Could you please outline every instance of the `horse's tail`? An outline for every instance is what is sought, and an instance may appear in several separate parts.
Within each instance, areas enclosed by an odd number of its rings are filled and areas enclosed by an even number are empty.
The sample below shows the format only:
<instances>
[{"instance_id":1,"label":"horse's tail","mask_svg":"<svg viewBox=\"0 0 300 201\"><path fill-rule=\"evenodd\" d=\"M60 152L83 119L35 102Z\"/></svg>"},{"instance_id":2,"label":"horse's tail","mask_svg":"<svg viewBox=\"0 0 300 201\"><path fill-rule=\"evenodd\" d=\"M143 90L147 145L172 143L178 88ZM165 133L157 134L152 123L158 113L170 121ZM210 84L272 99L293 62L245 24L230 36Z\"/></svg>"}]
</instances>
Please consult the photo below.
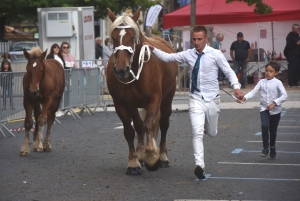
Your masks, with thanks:
<instances>
[{"instance_id":1,"label":"horse's tail","mask_svg":"<svg viewBox=\"0 0 300 201\"><path fill-rule=\"evenodd\" d=\"M154 138L156 139L158 135L159 131L159 125L160 115L161 117L160 110L154 118L155 125L154 128ZM144 108L141 108L139 111L140 116L142 120L143 121L144 121L146 116L147 112Z\"/></svg>"}]
</instances>

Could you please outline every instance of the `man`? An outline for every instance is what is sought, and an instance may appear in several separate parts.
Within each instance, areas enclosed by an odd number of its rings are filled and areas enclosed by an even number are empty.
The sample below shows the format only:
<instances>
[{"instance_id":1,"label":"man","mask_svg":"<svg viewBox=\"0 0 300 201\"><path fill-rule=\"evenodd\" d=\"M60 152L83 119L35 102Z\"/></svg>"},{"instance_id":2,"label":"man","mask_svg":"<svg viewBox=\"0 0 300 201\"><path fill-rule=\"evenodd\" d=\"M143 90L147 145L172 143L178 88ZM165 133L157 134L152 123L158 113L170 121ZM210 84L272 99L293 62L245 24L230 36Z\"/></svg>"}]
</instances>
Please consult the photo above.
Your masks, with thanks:
<instances>
[{"instance_id":1,"label":"man","mask_svg":"<svg viewBox=\"0 0 300 201\"><path fill-rule=\"evenodd\" d=\"M221 43L224 39L224 35L222 33L218 33L216 36L216 40L213 41L213 48L216 49L220 50L223 53L227 51L224 49L222 49L222 43ZM218 76L218 81L224 81L225 76L223 72L222 72L220 68L219 67Z\"/></svg>"},{"instance_id":2,"label":"man","mask_svg":"<svg viewBox=\"0 0 300 201\"><path fill-rule=\"evenodd\" d=\"M230 55L234 64L234 70L237 76L241 67L242 73L242 79L241 84L244 89L246 85L247 67L251 53L251 50L250 45L248 41L244 40L242 32L238 32L237 37L237 41L235 41L231 44L230 51ZM233 54L234 51L234 56Z\"/></svg>"},{"instance_id":3,"label":"man","mask_svg":"<svg viewBox=\"0 0 300 201\"><path fill-rule=\"evenodd\" d=\"M150 45L149 43L145 42L144 45L148 45L151 51L153 51L154 55L161 60L168 62L184 62L189 65L191 73L191 78L189 98L189 110L193 133L193 147L195 159L195 168L194 172L198 179L205 179L204 149L203 144L203 137L205 133L212 137L217 134L217 128L219 112L220 112L219 105L220 99L218 81L217 79L219 66L231 83L236 97L240 99L244 96L243 92L239 89L240 85L234 72L230 67L226 59L221 51L213 49L207 45L208 40L207 33L207 29L203 26L195 26L192 31L192 39L195 48L176 53L168 54Z\"/></svg>"},{"instance_id":4,"label":"man","mask_svg":"<svg viewBox=\"0 0 300 201\"><path fill-rule=\"evenodd\" d=\"M299 86L298 83L299 76L300 70L300 37L298 33L299 25L297 24L293 24L292 27L292 31L287 35L286 40L286 46L284 52L288 62L288 83L291 88Z\"/></svg>"},{"instance_id":5,"label":"man","mask_svg":"<svg viewBox=\"0 0 300 201\"><path fill-rule=\"evenodd\" d=\"M102 44L102 39L99 37L98 36L95 40L96 44L95 45L95 59L99 59L101 57L102 59L103 55L102 57L102 52L103 48L101 44Z\"/></svg>"}]
</instances>

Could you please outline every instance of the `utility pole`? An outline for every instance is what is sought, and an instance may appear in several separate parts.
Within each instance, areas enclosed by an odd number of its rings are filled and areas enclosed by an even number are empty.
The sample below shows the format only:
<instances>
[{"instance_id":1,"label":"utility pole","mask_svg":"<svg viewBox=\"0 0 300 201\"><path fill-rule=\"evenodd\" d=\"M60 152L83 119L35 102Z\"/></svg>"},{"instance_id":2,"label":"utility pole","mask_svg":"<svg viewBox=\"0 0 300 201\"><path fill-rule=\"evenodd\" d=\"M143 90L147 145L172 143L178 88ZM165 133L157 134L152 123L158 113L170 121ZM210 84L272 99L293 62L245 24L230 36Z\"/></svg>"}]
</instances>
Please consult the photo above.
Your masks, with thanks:
<instances>
[{"instance_id":1,"label":"utility pole","mask_svg":"<svg viewBox=\"0 0 300 201\"><path fill-rule=\"evenodd\" d=\"M196 24L196 0L191 0L190 5L190 14L191 12L190 19L190 27L193 28ZM192 37L190 34L190 44L194 44L192 42ZM192 48L191 46L190 48Z\"/></svg>"}]
</instances>

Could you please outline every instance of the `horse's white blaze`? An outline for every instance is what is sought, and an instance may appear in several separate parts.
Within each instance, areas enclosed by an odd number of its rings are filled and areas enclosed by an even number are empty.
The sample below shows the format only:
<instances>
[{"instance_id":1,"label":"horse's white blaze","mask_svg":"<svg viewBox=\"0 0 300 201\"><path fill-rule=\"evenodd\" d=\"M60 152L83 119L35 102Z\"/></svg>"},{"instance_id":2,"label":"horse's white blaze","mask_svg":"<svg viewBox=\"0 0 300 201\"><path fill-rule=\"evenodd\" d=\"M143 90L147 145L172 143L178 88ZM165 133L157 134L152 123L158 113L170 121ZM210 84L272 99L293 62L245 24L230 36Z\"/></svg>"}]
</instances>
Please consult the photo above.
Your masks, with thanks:
<instances>
[{"instance_id":1,"label":"horse's white blaze","mask_svg":"<svg viewBox=\"0 0 300 201\"><path fill-rule=\"evenodd\" d=\"M35 66L37 65L35 61L33 64L33 67L37 67Z\"/></svg>"},{"instance_id":2,"label":"horse's white blaze","mask_svg":"<svg viewBox=\"0 0 300 201\"><path fill-rule=\"evenodd\" d=\"M120 45L122 45L122 39L123 37L126 33L125 29L122 29L119 34L121 36L120 39Z\"/></svg>"}]
</instances>

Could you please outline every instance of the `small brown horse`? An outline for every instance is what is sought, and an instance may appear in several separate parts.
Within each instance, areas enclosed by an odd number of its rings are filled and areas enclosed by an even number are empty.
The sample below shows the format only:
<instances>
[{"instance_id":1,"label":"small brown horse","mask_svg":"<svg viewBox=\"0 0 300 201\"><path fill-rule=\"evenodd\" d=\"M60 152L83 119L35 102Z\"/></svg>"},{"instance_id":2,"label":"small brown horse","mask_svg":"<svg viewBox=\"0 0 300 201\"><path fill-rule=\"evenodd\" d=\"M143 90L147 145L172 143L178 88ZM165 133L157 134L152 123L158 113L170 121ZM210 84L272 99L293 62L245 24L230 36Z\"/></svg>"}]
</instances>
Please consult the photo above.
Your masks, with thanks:
<instances>
[{"instance_id":1,"label":"small brown horse","mask_svg":"<svg viewBox=\"0 0 300 201\"><path fill-rule=\"evenodd\" d=\"M23 76L23 92L24 94L23 103L26 114L24 125L25 127L25 137L22 148L20 152L20 156L26 156L30 154L29 137L29 132L33 125L32 111L34 111L35 123L35 131L33 132L34 148L34 152L50 152L52 148L50 142L50 133L52 125L55 119L55 113L58 109L64 90L65 81L64 76L64 71L60 63L53 59L45 60L47 50L42 53L39 47L35 47L28 53L24 48L23 52L28 62L26 68L27 73ZM43 143L43 130L47 120L47 129L46 136Z\"/></svg>"},{"instance_id":2,"label":"small brown horse","mask_svg":"<svg viewBox=\"0 0 300 201\"><path fill-rule=\"evenodd\" d=\"M178 70L178 64L173 62L169 63L163 62L153 55L142 54L147 51L147 47L143 46L143 42L147 42L166 52L172 53L174 52L171 46L161 38L147 38L141 32L137 23L140 13L140 8L134 14L128 13L123 16L117 17L108 8L108 15L113 23L110 29L110 36L113 43L113 53L109 60L107 71L107 86L112 97L116 111L123 124L125 137L127 141L129 149L129 160L126 174L133 175L137 175L141 174L141 162L144 162L146 167L150 171L154 171L161 167L169 167L169 163L167 155L166 135L169 127L169 118L172 112L172 100L174 96L176 88L176 78ZM156 131L156 126L158 123L161 131L161 141L158 149L155 141ZM137 108L144 108L147 112L143 122L140 116ZM136 150L134 144L135 134L135 130L138 136L138 140ZM146 145L144 142L144 137L146 133ZM134 128L130 125L133 120Z\"/></svg>"}]
</instances>

